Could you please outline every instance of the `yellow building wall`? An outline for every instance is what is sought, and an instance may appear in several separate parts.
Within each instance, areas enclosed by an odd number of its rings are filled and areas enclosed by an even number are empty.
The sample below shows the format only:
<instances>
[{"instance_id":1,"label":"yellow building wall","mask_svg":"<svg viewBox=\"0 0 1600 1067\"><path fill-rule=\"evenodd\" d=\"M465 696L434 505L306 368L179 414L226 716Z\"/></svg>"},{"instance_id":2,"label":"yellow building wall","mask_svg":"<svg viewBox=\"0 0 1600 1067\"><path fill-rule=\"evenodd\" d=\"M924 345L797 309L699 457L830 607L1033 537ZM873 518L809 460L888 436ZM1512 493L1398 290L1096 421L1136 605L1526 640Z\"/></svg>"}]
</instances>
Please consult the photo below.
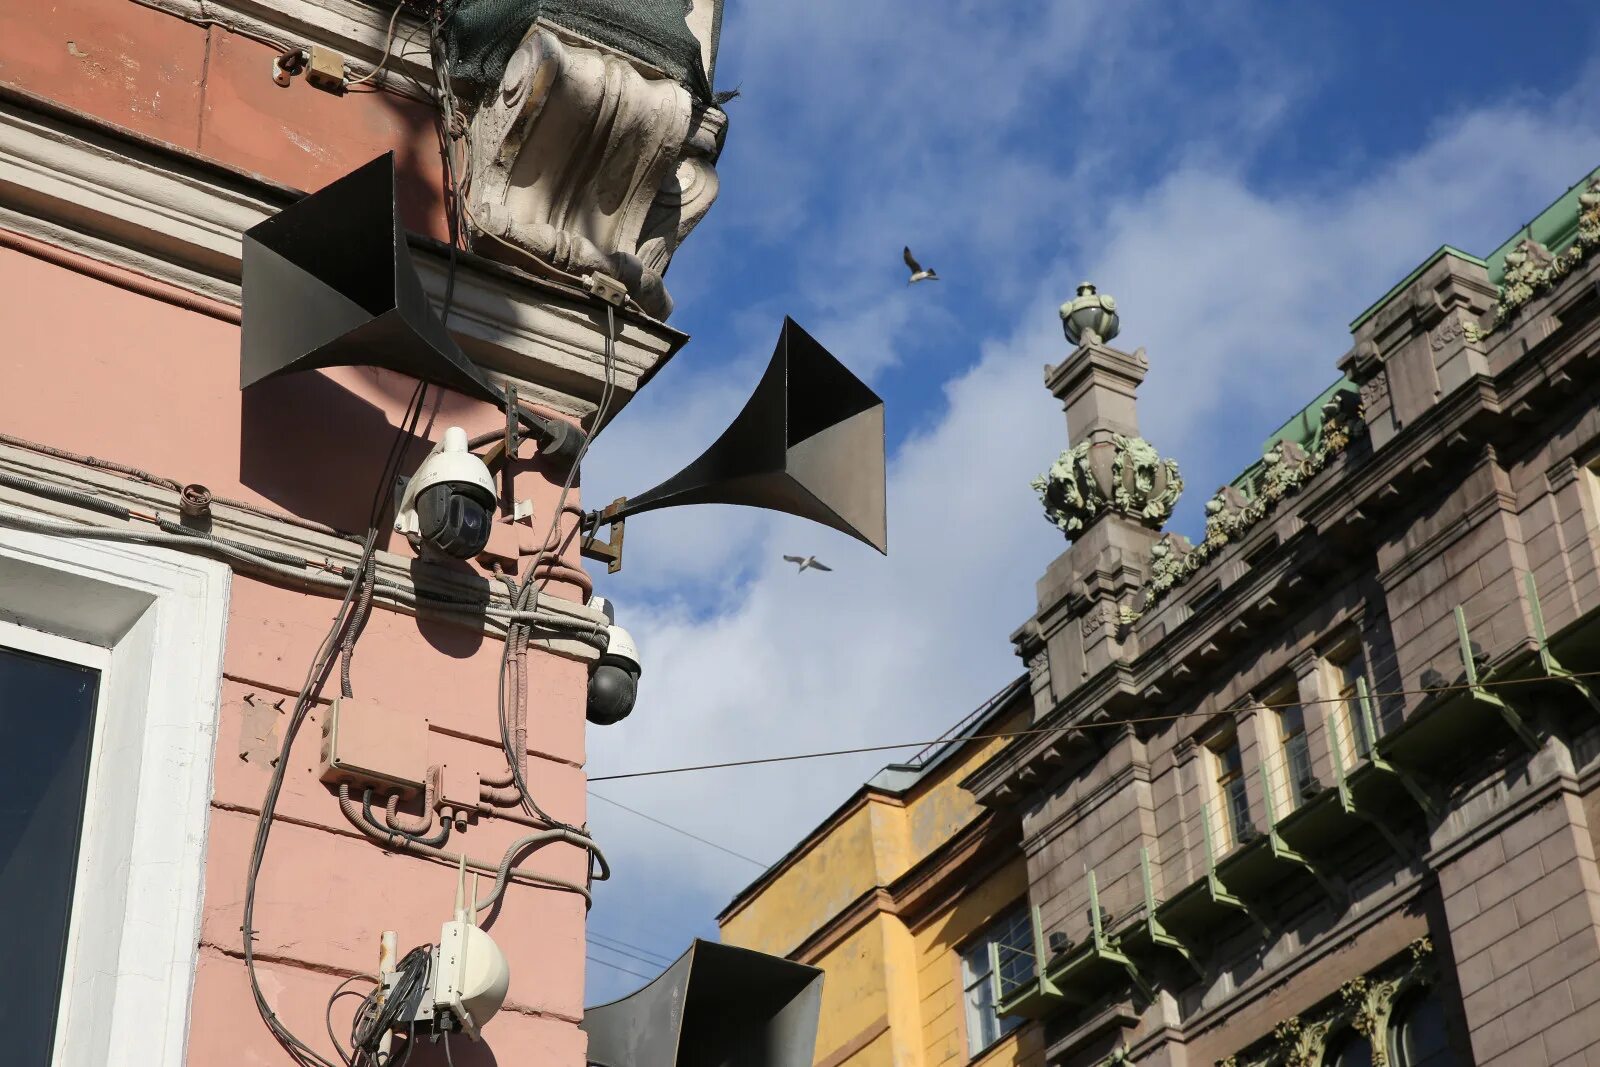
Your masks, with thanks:
<instances>
[{"instance_id":1,"label":"yellow building wall","mask_svg":"<svg viewBox=\"0 0 1600 1067\"><path fill-rule=\"evenodd\" d=\"M937 1067L974 1063L989 1067L1044 1067L1042 1039L1038 1025L1027 1023L973 1061L968 1058L959 950L976 934L1027 895L1025 863L1020 854L909 928L883 901L863 907L856 930L831 930L821 950L809 949L803 958L826 972L815 1062L830 1067ZM788 956L874 890L884 890L940 849L984 812L959 783L1005 743L988 741L939 766L902 798L868 790L856 805L820 830L788 864L722 917L722 935L725 942ZM1030 715L1025 710L989 728L995 734L1027 727Z\"/></svg>"}]
</instances>

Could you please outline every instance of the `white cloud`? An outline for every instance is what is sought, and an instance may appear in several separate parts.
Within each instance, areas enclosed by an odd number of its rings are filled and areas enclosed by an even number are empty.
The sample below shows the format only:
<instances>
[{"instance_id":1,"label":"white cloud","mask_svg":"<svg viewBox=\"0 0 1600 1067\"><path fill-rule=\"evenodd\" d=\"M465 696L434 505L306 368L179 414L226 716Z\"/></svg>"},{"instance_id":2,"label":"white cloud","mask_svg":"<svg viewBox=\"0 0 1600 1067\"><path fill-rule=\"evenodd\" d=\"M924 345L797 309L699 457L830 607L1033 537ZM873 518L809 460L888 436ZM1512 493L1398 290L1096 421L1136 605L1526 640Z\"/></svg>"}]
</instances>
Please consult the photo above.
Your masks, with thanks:
<instances>
[{"instance_id":1,"label":"white cloud","mask_svg":"<svg viewBox=\"0 0 1600 1067\"><path fill-rule=\"evenodd\" d=\"M1564 98L1476 110L1444 119L1415 153L1366 172L1262 192L1217 140L1269 129L1297 82L1266 64L1237 83L1254 103L1231 114L1225 99L1196 108L1200 131L1159 180L1131 188L1095 151L1058 170L1033 146L1008 145L1004 122L1036 104L1030 88L1067 68L1079 74L1113 65L1159 99L1159 54L1141 74L1114 45L1120 30L1094 23L1107 47L1083 53L1076 5L1052 5L1051 24L1008 37L935 26L898 41L899 22L876 16L828 18L857 6L831 2L750 10L748 92L762 57L787 56L785 71L816 57L827 77L761 80L795 114L789 131L739 130L771 149L783 136L810 149L833 142L864 152L880 138L879 167L914 160L918 167L892 195L876 193L860 160L846 174L852 204L829 213L815 205L828 183L794 171L792 158L746 161L771 183L753 203L793 203L793 216L731 220L733 233L782 241L820 265L799 280L804 300L824 314L816 332L839 352L866 353L878 373L929 329L967 329L978 340L976 361L943 383L944 406L891 457L889 558L797 520L708 507L641 519L629 533L627 570L609 584L646 660L638 709L622 726L590 731L592 774L933 737L1020 670L1005 638L1034 608L1033 583L1064 543L1044 521L1027 483L1067 442L1059 407L1042 387L1042 365L1066 356L1054 307L1086 275L1119 296L1126 346L1148 345L1152 367L1139 404L1144 434L1185 467L1189 524L1211 489L1251 461L1257 442L1336 376L1348 321L1442 242L1485 252L1600 159L1600 116L1580 105L1594 96L1591 76ZM757 858L775 859L894 753L604 783L596 790ZM597 803L591 820L614 857L618 881L599 895L595 927L671 954L757 872L748 865ZM771 347L753 343L735 380L672 367L604 438L607 484L648 485L697 453L734 413ZM987 291L993 326L941 311L932 325L861 260L917 225L938 233L961 262L1005 264L972 284ZM950 158L957 137L919 159L917 118L923 107L952 111L959 131L996 119L977 160ZM797 575L778 556L815 550L836 572ZM1070 245L1029 230L1093 216ZM637 982L597 970L590 988L603 996ZM1004 202L973 199L993 181L1013 183ZM838 40L820 40L816 26L846 26ZM956 177L938 188L919 184L932 173Z\"/></svg>"}]
</instances>

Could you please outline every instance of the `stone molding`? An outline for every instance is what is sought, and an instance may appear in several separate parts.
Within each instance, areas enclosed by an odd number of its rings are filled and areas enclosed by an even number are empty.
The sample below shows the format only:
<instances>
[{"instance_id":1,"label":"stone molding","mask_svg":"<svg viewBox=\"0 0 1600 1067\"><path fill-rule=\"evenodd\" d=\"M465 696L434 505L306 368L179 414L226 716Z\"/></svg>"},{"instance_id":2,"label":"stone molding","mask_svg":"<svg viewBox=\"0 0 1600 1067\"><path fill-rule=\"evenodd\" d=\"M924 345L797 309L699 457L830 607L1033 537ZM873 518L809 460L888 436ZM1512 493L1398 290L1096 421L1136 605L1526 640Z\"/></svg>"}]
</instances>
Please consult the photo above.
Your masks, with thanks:
<instances>
[{"instance_id":1,"label":"stone molding","mask_svg":"<svg viewBox=\"0 0 1600 1067\"><path fill-rule=\"evenodd\" d=\"M719 190L714 166L726 127L726 115L716 108L695 108L689 92L670 78L650 72L632 59L536 23L511 55L499 87L488 95L471 119L468 137L469 225L491 240L473 243L477 251L539 273L571 276L599 272L619 279L648 314L665 320L673 305L661 279L675 249L708 211Z\"/></svg>"},{"instance_id":2,"label":"stone molding","mask_svg":"<svg viewBox=\"0 0 1600 1067\"><path fill-rule=\"evenodd\" d=\"M1222 487L1206 504L1205 535L1200 544L1194 546L1185 537L1169 533L1151 549L1151 573L1146 585L1142 611L1148 611L1244 533L1275 511L1282 500L1299 492L1307 483L1348 447L1354 435L1364 429L1359 401L1353 393L1339 393L1324 409L1324 420L1310 450L1288 440L1278 441L1264 453L1260 467L1245 489L1232 485Z\"/></svg>"},{"instance_id":3,"label":"stone molding","mask_svg":"<svg viewBox=\"0 0 1600 1067\"><path fill-rule=\"evenodd\" d=\"M0 443L0 470L141 512L179 521L178 494L164 487L136 481ZM278 519L217 502L212 505L212 534L250 548L266 549L340 567L353 567L361 552L357 543L283 519ZM107 516L7 487L0 487L0 508L35 518L113 528L123 525ZM467 598L487 591L490 602L508 608L511 603L490 583L466 581L442 569L422 591ZM380 549L375 555L377 577L412 593L419 591L411 556ZM568 658L588 662L598 659L598 651L582 640L534 635L531 645ZM605 625L605 617L597 610L552 595L541 601L541 608L592 625ZM415 615L415 609L378 599L373 608ZM277 575L260 578L272 584L290 586L293 581ZM485 619L478 626L483 633L500 633L500 629ZM131 528L159 532L142 522ZM458 624L471 628L472 622L463 615ZM247 567L234 568L249 577ZM196 552L197 558L212 558Z\"/></svg>"},{"instance_id":4,"label":"stone molding","mask_svg":"<svg viewBox=\"0 0 1600 1067\"><path fill-rule=\"evenodd\" d=\"M1370 1042L1374 1067L1386 1067L1389 1061L1386 1037L1394 1007L1412 988L1430 986L1438 980L1438 967L1430 937L1424 936L1411 942L1403 953L1368 974L1345 981L1335 995L1326 999L1310 1010L1278 1022L1270 1035L1237 1054L1216 1061L1218 1067L1319 1067L1329 1038L1348 1026Z\"/></svg>"},{"instance_id":5,"label":"stone molding","mask_svg":"<svg viewBox=\"0 0 1600 1067\"><path fill-rule=\"evenodd\" d=\"M98 123L51 114L10 93L0 96L0 227L230 305L240 305L240 244L242 232L271 215L293 197L292 191L125 136ZM593 320L593 298L581 290L528 276L509 267L462 254L458 264L450 327L468 354L494 376L516 385L525 399L581 419L592 414L605 383L604 339ZM688 340L685 334L626 311L619 318L614 415L657 368ZM427 293L441 302L448 272L448 252L432 243L415 243L412 254Z\"/></svg>"},{"instance_id":6,"label":"stone molding","mask_svg":"<svg viewBox=\"0 0 1600 1067\"><path fill-rule=\"evenodd\" d=\"M1503 276L1491 324L1485 329L1472 321L1463 326L1468 341L1480 341L1500 328L1533 298L1549 290L1581 264L1588 252L1600 244L1600 176L1595 176L1579 198L1580 208L1577 233L1573 243L1560 253L1553 253L1544 245L1530 237L1522 240L1506 256Z\"/></svg>"}]
</instances>

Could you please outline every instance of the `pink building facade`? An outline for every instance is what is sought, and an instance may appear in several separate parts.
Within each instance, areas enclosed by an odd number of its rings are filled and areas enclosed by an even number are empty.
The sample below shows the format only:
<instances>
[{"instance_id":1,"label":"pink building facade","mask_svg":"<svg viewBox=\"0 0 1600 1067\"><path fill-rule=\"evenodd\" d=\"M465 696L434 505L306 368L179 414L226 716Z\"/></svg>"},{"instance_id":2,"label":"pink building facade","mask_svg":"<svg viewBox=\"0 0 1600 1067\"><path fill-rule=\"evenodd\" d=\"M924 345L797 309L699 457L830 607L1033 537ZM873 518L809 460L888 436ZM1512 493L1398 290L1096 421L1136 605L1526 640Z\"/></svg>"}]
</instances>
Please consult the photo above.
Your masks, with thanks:
<instances>
[{"instance_id":1,"label":"pink building facade","mask_svg":"<svg viewBox=\"0 0 1600 1067\"><path fill-rule=\"evenodd\" d=\"M61 857L54 872L0 875L0 895L65 902L11 949L47 962L30 977L23 1064L274 1065L298 1062L263 1021L271 1014L319 1057L340 1062L323 1017L336 986L378 968L382 932L395 931L400 951L437 940L452 911L462 854L485 896L508 844L546 824L513 799L498 694L523 703L527 788L553 821L585 824L585 706L606 630L573 536L582 487L556 507L571 467L526 440L503 472L488 553L465 561L430 559L385 525L372 561L376 595L350 662L351 701L376 735L354 758L378 762L372 821L441 843L434 850L366 828L337 792L363 778L323 774L324 725L341 683L336 663L287 755L252 915L259 1009L244 962L243 908L260 814L307 671L339 608L370 517L416 381L373 366L341 366L240 387L242 233L384 152L396 153L400 210L421 281L464 351L532 412L596 431L687 338L666 325L665 262L713 197L723 116L684 78L557 24L528 27L500 85L462 96L451 161L473 222L453 202L435 121L430 4L390 7L347 0L0 0L0 665L89 678L79 749L22 813L22 856ZM483 920L510 965L508 996L477 1042L457 1035L454 1063L582 1066L585 901L578 891L593 871L587 850L564 839L520 854L504 896ZM398 468L410 475L450 425L477 437L506 427L499 406L433 387ZM510 584L546 578L521 685L501 680ZM573 156L565 175L531 174L516 154L559 120ZM608 369L605 303L580 284L592 274L615 275L627 290ZM0 697L5 732L57 709L34 704L20 681ZM709 70L714 11L687 16ZM360 995L334 1002L332 1027L342 1043ZM34 764L50 737L25 734L11 759ZM588 96L590 67L611 79L612 98ZM445 1063L442 1047L419 1041L414 1063ZM187 486L209 490L210 507L182 508ZM461 247L449 251L452 213L461 222ZM384 789L385 776L430 787ZM600 414L609 369L615 395Z\"/></svg>"}]
</instances>

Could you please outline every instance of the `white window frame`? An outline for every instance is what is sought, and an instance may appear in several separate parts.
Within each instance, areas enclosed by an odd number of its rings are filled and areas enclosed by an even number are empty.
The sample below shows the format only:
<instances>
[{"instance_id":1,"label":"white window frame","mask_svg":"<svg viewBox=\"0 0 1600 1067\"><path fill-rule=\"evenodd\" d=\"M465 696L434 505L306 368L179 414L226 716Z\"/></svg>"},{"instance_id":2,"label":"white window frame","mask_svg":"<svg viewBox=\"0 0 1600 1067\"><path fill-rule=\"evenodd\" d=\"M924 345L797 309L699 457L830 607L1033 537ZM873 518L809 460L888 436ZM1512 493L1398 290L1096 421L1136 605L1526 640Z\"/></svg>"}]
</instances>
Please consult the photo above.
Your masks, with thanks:
<instances>
[{"instance_id":1,"label":"white window frame","mask_svg":"<svg viewBox=\"0 0 1600 1067\"><path fill-rule=\"evenodd\" d=\"M216 561L134 544L50 537L0 527L0 644L95 667L102 671L52 1067L182 1067L186 1057L191 1003L198 957L202 893L231 571Z\"/></svg>"},{"instance_id":2,"label":"white window frame","mask_svg":"<svg viewBox=\"0 0 1600 1067\"><path fill-rule=\"evenodd\" d=\"M997 1034L991 1041L979 1043L983 1019L977 1018L980 1009L973 999L975 990L988 988L992 999L997 982L990 966L989 944L997 940L1003 927L1008 928L1019 915L1029 915L1026 905L1022 904L1007 910L980 930L978 934L966 943L959 951L963 1006L969 1061L976 1058L1022 1025L1022 1018L1000 1016L998 999L990 1003L989 1010L995 1015ZM974 968L971 961L975 958L981 961L981 968Z\"/></svg>"}]
</instances>

